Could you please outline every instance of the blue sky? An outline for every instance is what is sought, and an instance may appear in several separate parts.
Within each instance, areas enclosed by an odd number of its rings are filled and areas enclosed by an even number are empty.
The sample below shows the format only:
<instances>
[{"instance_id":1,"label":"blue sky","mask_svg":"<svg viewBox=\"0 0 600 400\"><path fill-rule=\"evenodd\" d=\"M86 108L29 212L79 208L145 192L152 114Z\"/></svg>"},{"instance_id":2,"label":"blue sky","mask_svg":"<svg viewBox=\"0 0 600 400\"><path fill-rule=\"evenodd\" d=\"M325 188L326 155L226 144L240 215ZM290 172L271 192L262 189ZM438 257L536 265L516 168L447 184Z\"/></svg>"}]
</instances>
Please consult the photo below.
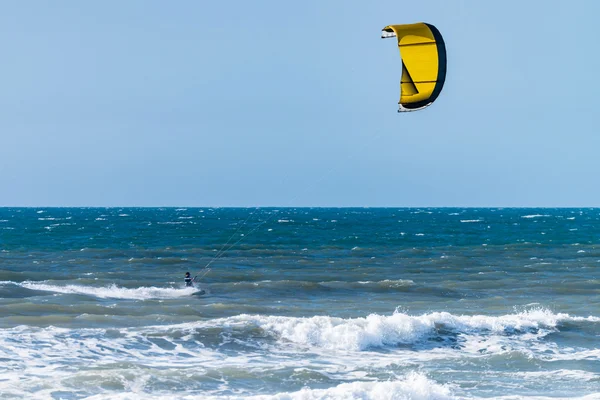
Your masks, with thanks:
<instances>
[{"instance_id":1,"label":"blue sky","mask_svg":"<svg viewBox=\"0 0 600 400\"><path fill-rule=\"evenodd\" d=\"M377 1L160 1L61 1L2 2L0 15L0 206L600 206L598 100L600 60L598 53L600 2L590 1ZM434 105L421 112L397 114L401 60L393 39L380 40L380 29L387 25L421 21L434 24L444 36L448 54L448 73L445 88Z\"/></svg>"}]
</instances>

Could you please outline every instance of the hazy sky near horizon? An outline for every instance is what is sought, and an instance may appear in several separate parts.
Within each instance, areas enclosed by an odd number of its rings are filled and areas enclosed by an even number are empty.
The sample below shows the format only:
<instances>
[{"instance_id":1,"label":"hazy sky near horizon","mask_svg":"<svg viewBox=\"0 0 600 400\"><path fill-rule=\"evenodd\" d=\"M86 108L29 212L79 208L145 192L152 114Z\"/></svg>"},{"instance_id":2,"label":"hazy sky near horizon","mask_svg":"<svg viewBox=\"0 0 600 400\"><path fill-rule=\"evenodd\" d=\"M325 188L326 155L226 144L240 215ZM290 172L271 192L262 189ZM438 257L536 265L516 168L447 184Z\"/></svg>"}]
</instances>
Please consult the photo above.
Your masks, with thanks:
<instances>
[{"instance_id":1,"label":"hazy sky near horizon","mask_svg":"<svg viewBox=\"0 0 600 400\"><path fill-rule=\"evenodd\" d=\"M600 206L598 101L600 61L598 52L600 1L507 0L499 2L473 0L389 1L367 2L359 0L247 1L159 1L145 0L82 2L74 1L6 2L0 6L0 206L596 206ZM397 114L401 62L394 39L380 40L380 30L387 25L421 21L436 25L445 39L448 57L448 77L439 99L425 111Z\"/></svg>"}]
</instances>

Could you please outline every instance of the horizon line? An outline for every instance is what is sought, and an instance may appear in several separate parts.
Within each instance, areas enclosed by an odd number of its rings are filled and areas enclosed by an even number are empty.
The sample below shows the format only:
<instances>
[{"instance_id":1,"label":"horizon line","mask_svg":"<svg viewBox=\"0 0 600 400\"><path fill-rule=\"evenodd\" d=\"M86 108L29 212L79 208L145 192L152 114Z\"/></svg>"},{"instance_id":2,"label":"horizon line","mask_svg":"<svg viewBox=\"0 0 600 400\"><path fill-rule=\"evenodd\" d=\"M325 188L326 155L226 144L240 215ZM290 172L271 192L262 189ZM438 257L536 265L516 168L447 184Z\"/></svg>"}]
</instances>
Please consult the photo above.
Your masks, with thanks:
<instances>
[{"instance_id":1,"label":"horizon line","mask_svg":"<svg viewBox=\"0 0 600 400\"><path fill-rule=\"evenodd\" d=\"M282 209L295 209L299 208L310 209L346 209L350 208L373 209L598 209L600 206L413 206L415 205L407 206L310 206L306 205L292 206L288 205L284 206L271 205L251 206L237 206L233 205L221 206L210 206L206 205L200 206L196 205L192 206L180 205L159 206L129 205L112 205L110 206L92 205L44 206L0 205L0 209L8 209L12 208L25 209L56 208L100 208L104 209L119 208L136 208L159 209L176 209L180 208L193 209L262 209L260 208L271 209L275 208Z\"/></svg>"}]
</instances>

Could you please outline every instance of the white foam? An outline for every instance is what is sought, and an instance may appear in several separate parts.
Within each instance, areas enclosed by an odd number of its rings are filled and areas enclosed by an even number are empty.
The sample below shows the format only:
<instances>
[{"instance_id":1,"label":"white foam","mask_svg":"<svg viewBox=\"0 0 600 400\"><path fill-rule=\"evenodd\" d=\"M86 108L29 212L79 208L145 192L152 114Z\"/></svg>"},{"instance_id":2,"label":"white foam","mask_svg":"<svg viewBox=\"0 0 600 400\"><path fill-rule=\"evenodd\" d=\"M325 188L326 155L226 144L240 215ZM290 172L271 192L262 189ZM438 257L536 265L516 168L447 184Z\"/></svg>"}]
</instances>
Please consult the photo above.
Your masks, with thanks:
<instances>
[{"instance_id":1,"label":"white foam","mask_svg":"<svg viewBox=\"0 0 600 400\"><path fill-rule=\"evenodd\" d=\"M266 395L247 397L248 399L257 400L307 400L320 399L337 400L358 399L399 400L403 399L410 400L436 400L453 399L449 387L438 384L428 379L425 375L418 373L410 373L403 380L385 381L359 381L341 384L332 388L324 389L314 389L306 388L296 392L286 393L279 393L275 395Z\"/></svg>"},{"instance_id":2,"label":"white foam","mask_svg":"<svg viewBox=\"0 0 600 400\"><path fill-rule=\"evenodd\" d=\"M397 280L393 280L385 279L387 280L377 281L358 281L359 284L364 285L373 285L391 287L403 287L410 286L414 284L414 281L410 280L405 280L401 279ZM325 283L327 282L322 282Z\"/></svg>"},{"instance_id":3,"label":"white foam","mask_svg":"<svg viewBox=\"0 0 600 400\"><path fill-rule=\"evenodd\" d=\"M461 223L470 223L483 222L483 220L481 219L474 219L472 220L460 220Z\"/></svg>"},{"instance_id":4,"label":"white foam","mask_svg":"<svg viewBox=\"0 0 600 400\"><path fill-rule=\"evenodd\" d=\"M400 379L385 381L357 381L345 383L326 389L313 389L307 387L295 392L284 392L271 395L230 395L224 396L205 394L200 396L188 395L169 396L163 395L153 395L144 392L138 387L127 393L98 394L87 398L88 400L139 399L170 399L174 398L183 399L228 400L244 399L249 400L315 400L319 399L334 400L362 399L367 400L441 400L454 399L448 386L439 384L429 379L421 373L412 372Z\"/></svg>"},{"instance_id":5,"label":"white foam","mask_svg":"<svg viewBox=\"0 0 600 400\"><path fill-rule=\"evenodd\" d=\"M521 216L521 218L530 219L535 218L546 217L550 217L550 215L544 214L531 214L533 215L529 215Z\"/></svg>"},{"instance_id":6,"label":"white foam","mask_svg":"<svg viewBox=\"0 0 600 400\"><path fill-rule=\"evenodd\" d=\"M242 315L204 322L198 324L163 327L153 327L157 329L193 329L210 326L220 326L257 327L281 340L302 346L349 351L364 351L369 349L404 344L415 344L433 335L436 329L441 328L465 335L470 335L479 338L482 333L491 332L501 338L505 337L507 331L542 330L535 337L543 336L555 329L560 322L569 321L577 321L600 322L600 318L591 316L587 317L573 317L566 314L555 314L545 309L532 309L521 313L498 316L474 315L455 315L445 312L437 312L416 316L412 316L399 312L386 316L372 314L364 318L341 318L326 316L318 316L301 318L295 317L251 315ZM523 332L523 339L528 339ZM494 351L493 345L490 351Z\"/></svg>"},{"instance_id":7,"label":"white foam","mask_svg":"<svg viewBox=\"0 0 600 400\"><path fill-rule=\"evenodd\" d=\"M126 288L120 287L114 284L106 287L98 287L78 285L67 285L63 286L32 282L24 282L19 285L28 289L68 294L79 294L92 296L102 298L129 299L136 300L159 299L176 298L189 296L198 289L193 287L179 288L137 287L139 288Z\"/></svg>"},{"instance_id":8,"label":"white foam","mask_svg":"<svg viewBox=\"0 0 600 400\"><path fill-rule=\"evenodd\" d=\"M390 382L372 382L375 390L368 390L368 382L360 382L346 383L334 388L313 390L306 388L300 391L291 393L280 393L273 395L245 396L237 395L217 396L204 394L200 395L187 394L155 395L139 390L135 392L130 391L122 393L100 394L85 398L89 400L169 400L175 399L192 400L288 400L311 400L315 399L330 400L426 400L463 399L465 397L456 397L449 394L433 392L429 394L420 388L415 388L413 393L405 392L401 389L396 390L395 380ZM557 397L512 395L504 396L494 396L493 399L504 400L600 400L600 394L596 393L579 397ZM52 397L52 390L46 390L43 397L29 397L39 399L44 399ZM489 400L491 397L466 397L472 400ZM365 387L361 388L362 383Z\"/></svg>"},{"instance_id":9,"label":"white foam","mask_svg":"<svg viewBox=\"0 0 600 400\"><path fill-rule=\"evenodd\" d=\"M0 391L9 397L36 398L50 398L53 391L78 391L94 399L160 399L182 398L225 399L248 398L257 400L278 399L453 399L453 386L439 384L422 374L410 373L387 381L375 380L376 374L360 375L361 371L377 371L385 366L419 364L436 359L445 362L455 359L458 364L466 357L486 357L479 350L485 345L487 353L506 353L505 344L511 337L547 360L600 360L600 349L581 351L554 348L552 354L537 341L535 334L508 335L503 331L496 335L488 335L505 327L513 329L518 326L551 327L560 321L583 321L600 322L600 318L572 316L536 309L521 313L499 316L459 316L446 313L432 313L415 316L399 313L385 316L374 314L364 318L337 318L324 316L305 318L247 315L164 326L151 326L113 330L93 329L39 328L24 326L0 330L0 358L7 360L0 364ZM344 377L347 383L321 389L311 388L311 381L306 382L307 387L299 391L253 396L256 392L241 391L233 396L225 375L219 388L202 393L162 390L153 393L147 377L154 379L164 372L169 374L170 382L189 380L191 370L201 375L236 369L245 371L276 370L283 368L306 368ZM250 348L239 354L222 352L203 345L203 329L219 328L226 332L258 327L278 339L276 344ZM460 351L449 347L417 350L394 347L391 351L373 352L363 350L359 346L364 344L418 340L436 329L451 330L469 336ZM554 371L522 372L520 377L532 380L551 374L550 379L575 380L574 386L598 379L595 373L575 370ZM116 387L99 389L101 382L122 382ZM304 351L306 346L318 346L308 357ZM170 346L160 347L152 339L157 337ZM507 396L503 399L532 399L537 397ZM336 346L335 341L345 341L345 345ZM79 382L74 390L74 374ZM498 371L492 371L490 376L496 378ZM294 336L295 329L305 330Z\"/></svg>"},{"instance_id":10,"label":"white foam","mask_svg":"<svg viewBox=\"0 0 600 400\"><path fill-rule=\"evenodd\" d=\"M600 394L595 393L593 394L577 397L572 396L566 397L558 397L536 396L522 396L518 395L512 396L497 396L493 399L504 400L596 400L600 399ZM481 398L482 400L488 398Z\"/></svg>"},{"instance_id":11,"label":"white foam","mask_svg":"<svg viewBox=\"0 0 600 400\"><path fill-rule=\"evenodd\" d=\"M549 370L539 371L529 371L517 372L509 373L512 375L529 379L533 380L542 379L561 379L568 380L591 381L598 379L598 375L592 372L581 370L577 370L559 369L561 370L547 371Z\"/></svg>"},{"instance_id":12,"label":"white foam","mask_svg":"<svg viewBox=\"0 0 600 400\"><path fill-rule=\"evenodd\" d=\"M600 361L600 349L581 349L577 350L572 348L564 348L559 351L555 351L549 355L544 355L539 358L544 359L550 361L572 361L591 360Z\"/></svg>"},{"instance_id":13,"label":"white foam","mask_svg":"<svg viewBox=\"0 0 600 400\"><path fill-rule=\"evenodd\" d=\"M40 328L20 326L10 329L0 329L0 358L5 360L0 366L0 393L7 394L10 389L12 397L29 398L53 398L51 392L59 390L74 391L91 390L92 394L99 392L97 382L110 381L114 378L123 383L123 389L116 387L112 390L102 391L107 394L107 398L126 393L139 393L141 398L146 398L150 395L144 391L145 380L136 379L139 369L135 368L136 374L131 374L117 365L122 362L136 363L143 359L143 365L155 367L155 374L168 368L187 368L195 361L196 368L202 368L202 361L208 359L219 360L218 354L198 347L188 349L175 340L171 341L174 350L166 350L132 330L123 330L120 337L106 337L107 331L103 329L78 329L74 330L54 327ZM74 375L83 379L74 387L72 382ZM105 366L99 369L87 370L88 365Z\"/></svg>"}]
</instances>

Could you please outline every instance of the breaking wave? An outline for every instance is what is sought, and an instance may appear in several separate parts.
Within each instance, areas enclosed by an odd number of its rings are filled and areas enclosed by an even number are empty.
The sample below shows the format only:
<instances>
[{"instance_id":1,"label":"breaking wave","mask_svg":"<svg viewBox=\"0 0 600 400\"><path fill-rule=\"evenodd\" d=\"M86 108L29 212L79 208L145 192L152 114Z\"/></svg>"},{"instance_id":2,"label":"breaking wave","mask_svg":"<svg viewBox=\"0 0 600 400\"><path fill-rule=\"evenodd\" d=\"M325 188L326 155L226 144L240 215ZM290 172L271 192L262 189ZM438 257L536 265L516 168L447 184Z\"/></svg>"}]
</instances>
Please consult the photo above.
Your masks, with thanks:
<instances>
[{"instance_id":1,"label":"breaking wave","mask_svg":"<svg viewBox=\"0 0 600 400\"><path fill-rule=\"evenodd\" d=\"M149 287L128 288L120 287L114 284L103 287L98 287L79 285L64 285L66 286L29 282L24 282L19 285L28 289L42 291L67 294L75 294L86 295L101 298L123 299L142 300L176 298L189 296L198 290L197 288L171 288Z\"/></svg>"}]
</instances>

